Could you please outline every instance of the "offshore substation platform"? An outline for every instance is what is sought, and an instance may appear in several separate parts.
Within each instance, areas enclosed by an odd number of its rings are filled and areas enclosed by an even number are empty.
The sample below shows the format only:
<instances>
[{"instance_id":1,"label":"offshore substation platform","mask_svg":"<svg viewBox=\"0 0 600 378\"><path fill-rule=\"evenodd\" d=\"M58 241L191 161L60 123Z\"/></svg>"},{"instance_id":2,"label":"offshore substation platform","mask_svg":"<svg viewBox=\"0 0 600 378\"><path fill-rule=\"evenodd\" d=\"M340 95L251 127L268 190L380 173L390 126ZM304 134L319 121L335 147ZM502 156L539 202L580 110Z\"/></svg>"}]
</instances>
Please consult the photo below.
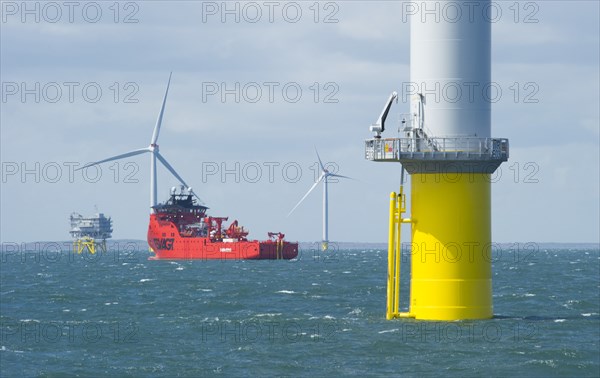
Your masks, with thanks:
<instances>
[{"instance_id":1,"label":"offshore substation platform","mask_svg":"<svg viewBox=\"0 0 600 378\"><path fill-rule=\"evenodd\" d=\"M112 238L112 220L109 216L107 219L103 213L97 213L90 217L83 217L81 214L73 212L70 217L71 228L70 233L74 239L73 244L73 250L79 254L87 249L92 254L96 253L97 248L106 253L106 239Z\"/></svg>"}]
</instances>

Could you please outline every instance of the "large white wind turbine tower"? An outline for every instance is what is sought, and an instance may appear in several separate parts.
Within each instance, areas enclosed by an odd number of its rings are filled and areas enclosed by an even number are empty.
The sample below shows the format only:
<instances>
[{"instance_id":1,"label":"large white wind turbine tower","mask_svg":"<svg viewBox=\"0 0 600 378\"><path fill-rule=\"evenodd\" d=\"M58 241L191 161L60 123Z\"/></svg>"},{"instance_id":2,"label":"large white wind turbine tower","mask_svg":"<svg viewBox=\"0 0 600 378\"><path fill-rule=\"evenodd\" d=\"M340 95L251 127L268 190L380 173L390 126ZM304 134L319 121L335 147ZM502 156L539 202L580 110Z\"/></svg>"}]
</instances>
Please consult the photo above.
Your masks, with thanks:
<instances>
[{"instance_id":1,"label":"large white wind turbine tower","mask_svg":"<svg viewBox=\"0 0 600 378\"><path fill-rule=\"evenodd\" d=\"M336 177L341 178L352 179L352 178L345 176L329 172L325 167L322 162L319 155L315 147L315 149L320 167L321 169L321 173L318 179L308 191L300 200L289 213L288 216L292 214L295 210L308 196L317 186L321 182L323 182L323 224L322 247L323 252L328 249L328 179L331 177Z\"/></svg>"},{"instance_id":2,"label":"large white wind turbine tower","mask_svg":"<svg viewBox=\"0 0 600 378\"><path fill-rule=\"evenodd\" d=\"M491 90L492 23L489 11L494 4L491 0L460 2L449 0L405 2L403 10L410 16L410 85L403 88L404 95L410 95L410 110L397 137L383 137L384 124L380 121L369 129L376 134L365 142L365 159L379 162L393 162L401 178L405 169L411 176L410 201L410 216L405 216L407 197L402 184L397 192L391 192L389 198L387 318L413 318L420 320L450 321L473 319L488 319L493 318L492 261L489 257L496 244L492 242L491 191L492 175L509 156L509 139L492 137L492 107ZM411 224L409 312L400 312L400 272L402 245L401 230L403 224ZM384 111L379 120L384 121L386 115Z\"/></svg>"},{"instance_id":3,"label":"large white wind turbine tower","mask_svg":"<svg viewBox=\"0 0 600 378\"><path fill-rule=\"evenodd\" d=\"M150 153L150 207L151 207L150 212L153 213L153 207L157 205L157 185L156 160L158 159L180 183L188 189L188 191L201 201L200 199L192 190L182 178L159 152L159 147L157 143L163 118L165 107L172 74L171 72L158 117L153 132L150 144L148 147L143 148L132 151L87 164L77 169L84 169L88 167L111 161L113 161L146 153Z\"/></svg>"}]
</instances>

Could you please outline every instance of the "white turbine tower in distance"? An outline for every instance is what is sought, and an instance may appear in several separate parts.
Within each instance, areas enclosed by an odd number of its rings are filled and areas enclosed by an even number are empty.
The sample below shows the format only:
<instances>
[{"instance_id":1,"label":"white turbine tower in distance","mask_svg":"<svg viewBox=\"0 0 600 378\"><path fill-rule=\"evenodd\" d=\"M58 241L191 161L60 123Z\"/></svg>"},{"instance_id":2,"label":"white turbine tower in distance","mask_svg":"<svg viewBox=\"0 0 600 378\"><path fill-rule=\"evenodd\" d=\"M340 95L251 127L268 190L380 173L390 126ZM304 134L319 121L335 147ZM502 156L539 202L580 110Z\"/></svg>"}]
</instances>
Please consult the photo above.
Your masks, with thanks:
<instances>
[{"instance_id":1,"label":"white turbine tower in distance","mask_svg":"<svg viewBox=\"0 0 600 378\"><path fill-rule=\"evenodd\" d=\"M317 151L315 147L315 149L320 167L321 169L321 173L318 179L307 192L294 207L289 213L288 216L292 214L296 209L308 196L317 186L321 182L323 182L323 227L322 244L321 246L323 251L329 250L328 249L328 179L331 177L336 177L341 178L352 179L353 178L341 175L332 173L327 170L323 164Z\"/></svg>"},{"instance_id":2,"label":"white turbine tower in distance","mask_svg":"<svg viewBox=\"0 0 600 378\"><path fill-rule=\"evenodd\" d=\"M94 162L85 165L77 169L78 170L103 163L121 159L138 155L145 153L150 153L150 204L151 208L149 212L153 213L153 207L157 205L157 187L156 160L158 159L182 185L201 202L200 198L198 197L181 177L160 153L157 142L159 135L164 113L166 101L169 89L172 74L171 72L167 85L161 108L153 132L151 141L149 146Z\"/></svg>"}]
</instances>

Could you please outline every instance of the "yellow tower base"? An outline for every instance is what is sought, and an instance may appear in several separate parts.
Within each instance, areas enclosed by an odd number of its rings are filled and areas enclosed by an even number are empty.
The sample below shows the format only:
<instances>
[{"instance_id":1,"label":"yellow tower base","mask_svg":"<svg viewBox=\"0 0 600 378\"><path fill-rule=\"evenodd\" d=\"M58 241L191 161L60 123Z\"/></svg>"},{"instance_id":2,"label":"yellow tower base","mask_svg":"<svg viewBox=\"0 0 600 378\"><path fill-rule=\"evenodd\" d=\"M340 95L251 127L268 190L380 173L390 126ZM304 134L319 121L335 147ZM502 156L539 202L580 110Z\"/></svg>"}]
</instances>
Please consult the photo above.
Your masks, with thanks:
<instances>
[{"instance_id":1,"label":"yellow tower base","mask_svg":"<svg viewBox=\"0 0 600 378\"><path fill-rule=\"evenodd\" d=\"M410 315L417 319L432 320L485 319L493 317L492 298L491 261L491 188L489 174L470 174L466 173L446 174L435 173L427 174L412 174L411 207L412 235Z\"/></svg>"}]
</instances>

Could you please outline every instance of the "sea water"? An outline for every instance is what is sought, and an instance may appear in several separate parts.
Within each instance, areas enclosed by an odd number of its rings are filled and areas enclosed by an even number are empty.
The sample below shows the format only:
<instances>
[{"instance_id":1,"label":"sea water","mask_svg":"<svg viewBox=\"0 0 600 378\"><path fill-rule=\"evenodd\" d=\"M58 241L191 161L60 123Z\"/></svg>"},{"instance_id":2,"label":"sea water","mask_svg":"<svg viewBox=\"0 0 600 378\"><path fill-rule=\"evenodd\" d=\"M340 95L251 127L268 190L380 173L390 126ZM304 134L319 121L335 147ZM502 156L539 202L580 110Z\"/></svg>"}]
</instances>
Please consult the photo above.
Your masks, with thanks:
<instances>
[{"instance_id":1,"label":"sea water","mask_svg":"<svg viewBox=\"0 0 600 378\"><path fill-rule=\"evenodd\" d=\"M0 377L27 376L61 377L66 376L323 376L344 375L371 376L553 376L600 377L599 250L525 248L499 251L493 257L494 320L441 322L385 319L387 253L383 249L339 250L335 248L325 254L315 249L301 249L298 259L288 261L148 261L148 251L114 251L79 255L67 250L25 250L1 254ZM403 256L401 297L404 312L408 301L409 256Z\"/></svg>"}]
</instances>

